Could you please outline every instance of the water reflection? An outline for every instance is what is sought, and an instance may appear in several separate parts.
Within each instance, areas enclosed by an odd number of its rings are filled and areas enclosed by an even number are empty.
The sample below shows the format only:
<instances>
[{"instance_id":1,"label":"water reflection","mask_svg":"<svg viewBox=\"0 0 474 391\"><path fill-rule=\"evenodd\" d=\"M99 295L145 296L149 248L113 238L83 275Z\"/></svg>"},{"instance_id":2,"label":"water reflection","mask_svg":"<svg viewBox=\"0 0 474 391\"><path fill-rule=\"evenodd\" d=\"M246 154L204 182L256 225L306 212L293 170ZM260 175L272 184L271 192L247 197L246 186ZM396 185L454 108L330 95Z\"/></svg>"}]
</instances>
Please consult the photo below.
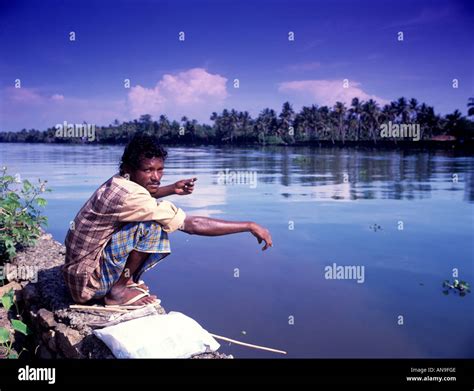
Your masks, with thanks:
<instances>
[{"instance_id":1,"label":"water reflection","mask_svg":"<svg viewBox=\"0 0 474 391\"><path fill-rule=\"evenodd\" d=\"M259 185L272 185L272 191L277 190L281 197L286 199L345 200L376 199L410 200L430 198L436 192L446 195L452 193L456 198L472 203L474 199L474 161L472 157L458 156L453 151L430 151L426 152L297 147L265 147L257 149L209 148L170 148L166 169L165 181L171 182L183 175L199 175L199 199L180 199L186 206L201 208L225 204L227 186L218 186L218 172L225 170L240 172L247 171L256 173ZM119 146L80 146L24 144L0 144L1 165L26 167L33 176L51 178L52 183L70 191L53 194L52 197L64 197L82 198L94 187L116 172L123 148ZM53 172L43 169L47 165ZM83 183L89 185L85 190ZM39 167L36 162L43 162Z\"/></svg>"},{"instance_id":2,"label":"water reflection","mask_svg":"<svg viewBox=\"0 0 474 391\"><path fill-rule=\"evenodd\" d=\"M440 293L440 285L457 268L463 280L473 282L472 203L474 199L474 157L458 156L451 151L415 152L326 148L296 148L223 149L203 148L170 148L163 181L164 186L182 178L199 177L193 196L174 196L170 199L190 214L260 222L272 231L275 247L262 254L251 234L233 235L213 239L176 232L172 237L172 255L146 276L147 283L169 308L184 312L217 334L242 339L241 331L246 329L248 341L287 350L290 357L473 357L472 328L474 324L474 312L466 310L473 295L460 298ZM47 180L54 193L48 194L48 229L58 241L63 241L70 221L98 186L116 172L123 147L108 147L24 144L0 144L0 164L9 166L11 172L33 180L39 177ZM335 263L345 265L364 265L367 277L363 284L324 279L324 267ZM256 188L250 181L237 183L227 180L223 185L219 175L224 172L257 174ZM240 357L274 357L232 346L222 350ZM400 313L406 315L407 325L400 328L395 321ZM234 278L234 268L239 268L242 277ZM289 327L288 318L295 315L295 324Z\"/></svg>"},{"instance_id":3,"label":"water reflection","mask_svg":"<svg viewBox=\"0 0 474 391\"><path fill-rule=\"evenodd\" d=\"M206 163L212 162L215 170L257 171L259 184L278 184L288 189L280 191L282 196L288 198L305 195L318 199L356 200L361 199L405 199L409 200L430 198L433 192L449 190L463 194L463 200L474 202L474 158L458 156L451 152L441 151L412 153L414 152L373 150L369 151L320 148L263 148L257 151L253 150L214 149L210 150ZM188 155L181 160L175 160L176 168L188 167L195 170L199 168L199 162L203 159Z\"/></svg>"}]
</instances>

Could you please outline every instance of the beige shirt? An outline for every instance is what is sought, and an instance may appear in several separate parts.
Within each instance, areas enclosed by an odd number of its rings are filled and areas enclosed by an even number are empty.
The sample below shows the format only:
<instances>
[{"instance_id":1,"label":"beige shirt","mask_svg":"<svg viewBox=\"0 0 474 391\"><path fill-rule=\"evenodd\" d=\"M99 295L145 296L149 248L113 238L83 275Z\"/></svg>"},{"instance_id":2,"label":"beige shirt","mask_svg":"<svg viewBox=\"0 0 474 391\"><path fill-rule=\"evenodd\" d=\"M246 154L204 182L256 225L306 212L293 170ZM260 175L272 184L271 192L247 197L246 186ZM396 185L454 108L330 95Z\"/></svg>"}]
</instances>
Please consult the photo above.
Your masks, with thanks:
<instances>
[{"instance_id":1,"label":"beige shirt","mask_svg":"<svg viewBox=\"0 0 474 391\"><path fill-rule=\"evenodd\" d=\"M64 278L73 298L77 302L85 302L91 299L99 288L100 272L100 261L103 250L114 233L127 223L154 220L162 226L164 231L170 233L182 227L186 216L182 209L176 207L173 203L163 200L158 201L142 186L117 174L112 177L98 188L80 210L67 234L65 242L66 248L66 260L63 270Z\"/></svg>"}]
</instances>

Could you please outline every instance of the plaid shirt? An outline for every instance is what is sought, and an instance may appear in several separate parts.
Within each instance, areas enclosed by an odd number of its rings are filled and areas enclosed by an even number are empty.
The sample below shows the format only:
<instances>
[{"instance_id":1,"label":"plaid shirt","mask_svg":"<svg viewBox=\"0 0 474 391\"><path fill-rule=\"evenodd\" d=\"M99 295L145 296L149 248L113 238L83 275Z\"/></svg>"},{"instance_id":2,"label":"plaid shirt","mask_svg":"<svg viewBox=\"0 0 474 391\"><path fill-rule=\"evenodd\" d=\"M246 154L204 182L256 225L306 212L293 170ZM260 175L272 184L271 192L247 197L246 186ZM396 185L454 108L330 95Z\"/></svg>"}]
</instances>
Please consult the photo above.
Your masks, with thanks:
<instances>
[{"instance_id":1,"label":"plaid shirt","mask_svg":"<svg viewBox=\"0 0 474 391\"><path fill-rule=\"evenodd\" d=\"M65 239L66 253L66 260L62 270L66 283L75 302L83 303L89 301L100 287L100 263L103 250L113 234L128 222L148 221L153 220L158 222L166 232L173 232L182 226L186 216L184 212L169 201L156 201L144 187L117 174L100 186L80 210L74 220L74 224L69 230Z\"/></svg>"}]
</instances>

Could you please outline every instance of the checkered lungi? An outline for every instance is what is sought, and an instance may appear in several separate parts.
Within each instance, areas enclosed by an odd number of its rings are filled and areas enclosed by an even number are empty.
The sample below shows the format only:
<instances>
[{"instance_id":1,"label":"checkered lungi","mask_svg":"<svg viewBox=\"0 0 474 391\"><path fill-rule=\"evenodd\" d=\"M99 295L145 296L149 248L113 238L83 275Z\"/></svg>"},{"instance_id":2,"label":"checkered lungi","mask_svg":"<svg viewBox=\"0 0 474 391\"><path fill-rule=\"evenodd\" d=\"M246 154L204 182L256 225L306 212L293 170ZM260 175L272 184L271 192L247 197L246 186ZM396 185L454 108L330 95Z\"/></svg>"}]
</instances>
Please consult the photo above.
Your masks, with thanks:
<instances>
[{"instance_id":1,"label":"checkered lungi","mask_svg":"<svg viewBox=\"0 0 474 391\"><path fill-rule=\"evenodd\" d=\"M95 292L94 299L104 297L120 277L125 267L126 262L131 251L135 250L139 252L151 253L145 261L132 277L134 282L138 282L142 274L153 267L171 252L168 236L158 223L154 221L146 221L144 222L134 222L126 224L118 231L114 233L103 251L101 259L101 267L100 288Z\"/></svg>"}]
</instances>

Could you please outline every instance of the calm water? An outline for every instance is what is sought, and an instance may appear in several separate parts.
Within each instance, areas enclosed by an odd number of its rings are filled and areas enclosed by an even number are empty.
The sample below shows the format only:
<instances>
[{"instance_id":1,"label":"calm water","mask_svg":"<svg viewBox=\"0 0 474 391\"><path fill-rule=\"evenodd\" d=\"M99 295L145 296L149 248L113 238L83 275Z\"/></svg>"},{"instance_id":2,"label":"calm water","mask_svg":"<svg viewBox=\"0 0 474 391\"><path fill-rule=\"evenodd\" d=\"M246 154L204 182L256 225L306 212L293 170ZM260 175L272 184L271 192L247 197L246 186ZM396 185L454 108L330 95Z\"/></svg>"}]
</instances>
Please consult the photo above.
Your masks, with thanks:
<instances>
[{"instance_id":1,"label":"calm water","mask_svg":"<svg viewBox=\"0 0 474 391\"><path fill-rule=\"evenodd\" d=\"M452 294L444 295L441 285L444 279L452 279L452 268L458 268L460 279L474 284L474 158L455 156L447 152L426 153L303 148L271 149L170 148L163 185L192 176L198 176L195 193L190 196L168 198L190 214L237 220L253 220L269 228L274 240L274 248L262 253L250 233L214 238L191 236L178 232L171 235L172 254L144 276L152 291L160 297L165 309L180 311L194 318L210 332L243 341L289 351L288 357L345 358L380 357L474 357L474 292L462 297ZM11 173L20 173L22 177L47 179L54 192L48 195L49 230L57 240L63 242L69 222L97 187L115 173L123 147L73 146L21 144L0 144L0 165L7 165ZM365 281L325 279L325 267L331 264L364 266ZM276 354L252 350L223 342L220 351L240 357L283 357ZM256 177L243 178L240 184L230 183L232 172L249 172ZM228 178L218 175L228 169ZM453 182L453 174L457 174L458 182Z\"/></svg>"}]
</instances>

